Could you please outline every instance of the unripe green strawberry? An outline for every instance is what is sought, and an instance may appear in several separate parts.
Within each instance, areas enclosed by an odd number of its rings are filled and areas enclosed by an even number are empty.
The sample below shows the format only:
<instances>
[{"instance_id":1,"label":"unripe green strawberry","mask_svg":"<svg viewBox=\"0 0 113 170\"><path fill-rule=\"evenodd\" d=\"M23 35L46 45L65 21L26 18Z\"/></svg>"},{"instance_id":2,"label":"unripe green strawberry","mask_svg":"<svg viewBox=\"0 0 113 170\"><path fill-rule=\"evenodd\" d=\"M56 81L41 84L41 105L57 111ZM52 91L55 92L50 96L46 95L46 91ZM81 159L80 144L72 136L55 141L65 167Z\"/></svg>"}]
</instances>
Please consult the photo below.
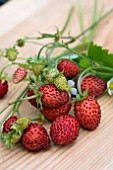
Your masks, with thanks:
<instances>
[{"instance_id":1,"label":"unripe green strawberry","mask_svg":"<svg viewBox=\"0 0 113 170\"><path fill-rule=\"evenodd\" d=\"M46 73L46 78L50 84L53 84L54 82L54 77L58 75L59 71L56 69L55 68L48 70Z\"/></svg>"},{"instance_id":2,"label":"unripe green strawberry","mask_svg":"<svg viewBox=\"0 0 113 170\"><path fill-rule=\"evenodd\" d=\"M23 39L18 39L17 42L17 44L19 47L23 47L25 44L25 40Z\"/></svg>"},{"instance_id":3,"label":"unripe green strawberry","mask_svg":"<svg viewBox=\"0 0 113 170\"><path fill-rule=\"evenodd\" d=\"M45 68L45 63L41 63L43 62L39 63L32 63L32 69L35 75L37 75L37 76L41 74L42 70Z\"/></svg>"},{"instance_id":4,"label":"unripe green strawberry","mask_svg":"<svg viewBox=\"0 0 113 170\"><path fill-rule=\"evenodd\" d=\"M13 61L17 58L18 52L16 48L14 47L6 49L6 59L7 57L9 61Z\"/></svg>"},{"instance_id":5,"label":"unripe green strawberry","mask_svg":"<svg viewBox=\"0 0 113 170\"><path fill-rule=\"evenodd\" d=\"M57 76L54 80L54 85L60 90L69 92L70 90L70 88L68 84L67 80L63 75L59 74L59 76Z\"/></svg>"},{"instance_id":6,"label":"unripe green strawberry","mask_svg":"<svg viewBox=\"0 0 113 170\"><path fill-rule=\"evenodd\" d=\"M22 129L23 130L24 130L28 127L30 123L30 119L26 117L21 117L23 118L19 118L16 122L16 124L18 124Z\"/></svg>"}]
</instances>

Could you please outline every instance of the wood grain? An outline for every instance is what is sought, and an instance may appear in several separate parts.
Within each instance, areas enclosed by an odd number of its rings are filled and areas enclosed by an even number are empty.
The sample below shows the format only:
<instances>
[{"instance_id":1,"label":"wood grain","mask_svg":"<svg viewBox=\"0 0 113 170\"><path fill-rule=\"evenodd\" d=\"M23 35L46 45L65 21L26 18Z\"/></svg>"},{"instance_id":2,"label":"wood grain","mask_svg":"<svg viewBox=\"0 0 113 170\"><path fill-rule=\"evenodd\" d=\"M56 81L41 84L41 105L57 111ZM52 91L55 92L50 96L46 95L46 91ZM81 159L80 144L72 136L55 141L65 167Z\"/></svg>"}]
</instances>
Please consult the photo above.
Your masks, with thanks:
<instances>
[{"instance_id":1,"label":"wood grain","mask_svg":"<svg viewBox=\"0 0 113 170\"><path fill-rule=\"evenodd\" d=\"M98 97L98 101L101 106L102 112L101 124L95 131L89 132L80 128L80 134L77 140L73 144L66 146L57 146L53 145L49 150L35 153L30 152L26 151L19 143L14 149L9 149L5 147L2 141L0 141L0 170L40 170L44 169L49 170L84 170L113 170L113 134L112 136L113 128L113 97L110 97L106 94L99 98ZM63 1L55 0L43 0L45 1L37 0L24 0L23 2L16 0L12 0L1 8L0 9L0 48L4 48L13 45L17 38L23 37L24 35L29 36L36 36L38 31L45 32L55 32L57 26L61 28L64 22L68 11L71 5L75 5L75 10L74 15L72 19L68 28L72 34L76 35L80 32L79 23L77 4L77 0L61 0ZM113 21L112 19L113 15L111 15L100 24L97 30L96 35L94 41L97 43L102 45L110 50L110 52L113 52L113 36L112 32L113 26ZM26 85L26 82L15 85L10 81L9 84L9 92L6 97L0 100L0 110L4 108L7 104L15 99ZM85 23L85 28L89 25L91 20L93 5L93 1L88 0L84 0L83 3L84 7ZM32 45L26 45L25 49L20 52L20 57L25 58L29 56L37 53L40 46ZM31 106L28 102L23 102L20 110L23 115L36 115L36 109ZM105 6L105 11L109 10L113 5L113 0L99 0L99 9L104 2ZM0 62L0 70L6 63L7 65L7 60L2 59ZM11 67L8 71L8 73L12 74L15 68ZM0 116L1 121L5 115L8 111ZM44 125L48 130L49 133L49 125ZM42 41L43 44L47 41Z\"/></svg>"}]
</instances>

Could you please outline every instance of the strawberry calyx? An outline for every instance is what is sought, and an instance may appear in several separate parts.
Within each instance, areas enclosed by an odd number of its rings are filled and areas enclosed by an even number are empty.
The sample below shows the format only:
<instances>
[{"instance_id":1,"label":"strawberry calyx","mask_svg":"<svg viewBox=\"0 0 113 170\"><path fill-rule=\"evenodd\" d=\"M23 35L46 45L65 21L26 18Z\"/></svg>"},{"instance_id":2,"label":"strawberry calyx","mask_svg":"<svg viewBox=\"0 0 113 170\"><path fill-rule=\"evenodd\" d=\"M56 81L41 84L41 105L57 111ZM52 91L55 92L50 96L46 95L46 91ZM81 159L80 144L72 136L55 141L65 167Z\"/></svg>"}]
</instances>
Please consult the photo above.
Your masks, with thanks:
<instances>
[{"instance_id":1,"label":"strawberry calyx","mask_svg":"<svg viewBox=\"0 0 113 170\"><path fill-rule=\"evenodd\" d=\"M9 61L14 62L16 60L18 53L18 52L15 46L14 46L10 48L7 48L5 52L6 52L5 56Z\"/></svg>"},{"instance_id":2,"label":"strawberry calyx","mask_svg":"<svg viewBox=\"0 0 113 170\"><path fill-rule=\"evenodd\" d=\"M37 57L35 56L33 57L31 57L27 59L27 63L29 64L30 68L36 76L39 76L42 72L43 70L46 66L47 62L44 58L37 59Z\"/></svg>"},{"instance_id":3,"label":"strawberry calyx","mask_svg":"<svg viewBox=\"0 0 113 170\"><path fill-rule=\"evenodd\" d=\"M87 98L88 96L88 90L87 89L81 94L83 95L77 94L76 93L76 97L71 99L70 102L73 103L79 101L81 101Z\"/></svg>"}]
</instances>

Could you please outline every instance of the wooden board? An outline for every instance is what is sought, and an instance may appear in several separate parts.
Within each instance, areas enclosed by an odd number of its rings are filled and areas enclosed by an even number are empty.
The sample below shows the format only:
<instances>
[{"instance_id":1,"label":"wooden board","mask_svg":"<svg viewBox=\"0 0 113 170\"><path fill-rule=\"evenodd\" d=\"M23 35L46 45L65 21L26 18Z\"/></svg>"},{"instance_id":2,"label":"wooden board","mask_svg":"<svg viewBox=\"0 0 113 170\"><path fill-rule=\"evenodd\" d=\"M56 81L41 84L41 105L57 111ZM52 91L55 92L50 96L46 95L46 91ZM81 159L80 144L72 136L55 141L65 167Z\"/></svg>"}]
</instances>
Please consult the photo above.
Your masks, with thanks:
<instances>
[{"instance_id":1,"label":"wooden board","mask_svg":"<svg viewBox=\"0 0 113 170\"><path fill-rule=\"evenodd\" d=\"M112 170L113 168L113 105L113 97L109 97L107 94L97 99L101 106L102 112L101 124L95 131L89 132L80 128L80 134L77 140L73 144L66 146L53 146L48 150L35 153L29 152L25 150L22 146L18 144L14 149L9 149L5 147L2 141L0 141L0 170L39 170L43 169L50 170L76 170ZM55 0L33 0L23 0L25 1L12 0L5 5L0 8L0 48L4 48L13 45L17 38L19 38L25 35L30 36L36 36L38 31L45 32L55 32L57 26L61 28L64 22L68 11L71 5L75 5L75 10L74 15L72 19L68 28L73 35L77 35L80 31L79 26L79 22L77 4L77 0L61 0L63 1ZM113 36L112 32L113 26L113 21L112 19L113 15L111 15L101 23L97 30L96 35L94 41L99 44L110 50L110 52L113 52ZM19 94L26 85L26 83L21 83L15 86L11 81L9 84L9 92L6 97L0 100L0 110L4 108L9 102L14 101ZM89 25L91 20L93 5L93 1L87 0L83 1L85 20L85 28ZM27 45L24 50L20 52L20 57L24 57L24 58L37 53L40 46L31 45ZM21 109L21 113L24 115L36 115L36 109L31 106L28 102L23 102ZM113 5L113 0L99 0L99 9L104 2L105 6L105 11L109 10ZM0 70L4 64L7 64L7 60L0 60ZM11 75L15 68L11 67L8 71ZM7 112L0 116L1 121ZM49 126L48 131L49 133Z\"/></svg>"}]
</instances>

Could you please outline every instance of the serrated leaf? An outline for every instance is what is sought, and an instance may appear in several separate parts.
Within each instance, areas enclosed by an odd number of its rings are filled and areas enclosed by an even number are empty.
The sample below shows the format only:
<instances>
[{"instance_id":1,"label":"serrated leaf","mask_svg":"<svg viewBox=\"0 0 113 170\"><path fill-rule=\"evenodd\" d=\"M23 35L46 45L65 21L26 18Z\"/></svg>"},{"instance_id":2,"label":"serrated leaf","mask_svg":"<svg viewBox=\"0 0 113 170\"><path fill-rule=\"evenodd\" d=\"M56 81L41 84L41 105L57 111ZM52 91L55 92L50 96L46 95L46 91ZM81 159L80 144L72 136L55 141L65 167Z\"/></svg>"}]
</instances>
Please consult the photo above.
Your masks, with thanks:
<instances>
[{"instance_id":1,"label":"serrated leaf","mask_svg":"<svg viewBox=\"0 0 113 170\"><path fill-rule=\"evenodd\" d=\"M92 41L89 46L88 53L88 58L89 58L95 62L101 65L106 66L112 68L113 68L113 54L109 54L109 51L106 49L102 49L102 47L97 45L94 45Z\"/></svg>"}]
</instances>

